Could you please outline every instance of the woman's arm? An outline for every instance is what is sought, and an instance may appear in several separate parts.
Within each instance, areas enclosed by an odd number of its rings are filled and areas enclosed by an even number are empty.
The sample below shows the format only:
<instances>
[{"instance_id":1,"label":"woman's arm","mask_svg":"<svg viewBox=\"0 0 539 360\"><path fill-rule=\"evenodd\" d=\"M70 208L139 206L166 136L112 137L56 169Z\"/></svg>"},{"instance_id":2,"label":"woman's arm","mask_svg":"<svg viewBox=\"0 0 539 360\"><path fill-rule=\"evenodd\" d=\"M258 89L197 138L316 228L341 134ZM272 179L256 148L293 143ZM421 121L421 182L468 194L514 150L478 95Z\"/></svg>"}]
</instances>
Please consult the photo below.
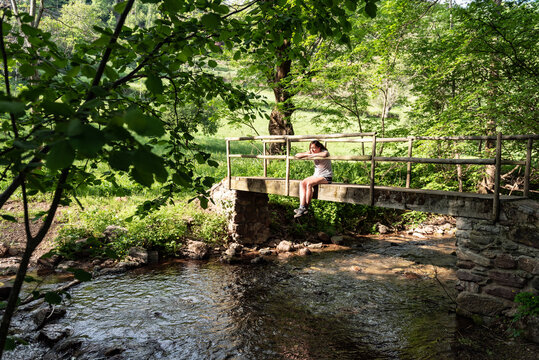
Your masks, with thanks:
<instances>
[{"instance_id":1,"label":"woman's arm","mask_svg":"<svg viewBox=\"0 0 539 360\"><path fill-rule=\"evenodd\" d=\"M312 153L309 151L310 152L299 153L294 156L297 158L301 158L320 157L327 157L329 156L329 152L327 151L323 151L316 153Z\"/></svg>"},{"instance_id":2,"label":"woman's arm","mask_svg":"<svg viewBox=\"0 0 539 360\"><path fill-rule=\"evenodd\" d=\"M311 153L309 152L311 151L307 151L307 152L298 153L293 156L296 158L302 158L309 157Z\"/></svg>"}]
</instances>

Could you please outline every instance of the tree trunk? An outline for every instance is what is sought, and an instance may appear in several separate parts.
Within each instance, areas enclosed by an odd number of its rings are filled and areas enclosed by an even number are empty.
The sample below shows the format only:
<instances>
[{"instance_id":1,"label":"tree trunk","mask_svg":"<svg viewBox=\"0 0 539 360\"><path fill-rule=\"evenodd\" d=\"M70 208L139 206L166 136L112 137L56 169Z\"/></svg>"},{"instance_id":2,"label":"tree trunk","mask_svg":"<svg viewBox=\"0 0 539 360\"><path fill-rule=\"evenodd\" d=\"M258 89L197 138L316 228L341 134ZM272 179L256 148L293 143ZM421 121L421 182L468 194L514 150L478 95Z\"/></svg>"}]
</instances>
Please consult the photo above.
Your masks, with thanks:
<instances>
[{"instance_id":1,"label":"tree trunk","mask_svg":"<svg viewBox=\"0 0 539 360\"><path fill-rule=\"evenodd\" d=\"M286 80L290 73L291 69L291 60L287 59L277 65L274 74L272 81L272 86L276 104L271 113L269 122L268 129L270 135L293 135L294 133L293 127L291 121L291 116L295 109L291 99L293 95L290 92L287 87ZM281 153L283 148L283 143L271 143L269 149L269 154ZM291 44L286 40L280 52L284 53Z\"/></svg>"},{"instance_id":2,"label":"tree trunk","mask_svg":"<svg viewBox=\"0 0 539 360\"><path fill-rule=\"evenodd\" d=\"M496 118L496 97L498 92L496 83L499 78L499 75L496 66L497 61L496 56L492 53L489 72L490 84L490 89L488 92L487 104L488 104L489 117L486 124L486 136L496 136L496 127L497 123ZM494 191L495 177L495 165L486 165L484 174L479 186L478 193L491 193ZM487 140L485 144L485 156L492 159L495 155L495 149L496 147L495 140ZM493 0L494 3L499 6L501 4L501 0Z\"/></svg>"}]
</instances>

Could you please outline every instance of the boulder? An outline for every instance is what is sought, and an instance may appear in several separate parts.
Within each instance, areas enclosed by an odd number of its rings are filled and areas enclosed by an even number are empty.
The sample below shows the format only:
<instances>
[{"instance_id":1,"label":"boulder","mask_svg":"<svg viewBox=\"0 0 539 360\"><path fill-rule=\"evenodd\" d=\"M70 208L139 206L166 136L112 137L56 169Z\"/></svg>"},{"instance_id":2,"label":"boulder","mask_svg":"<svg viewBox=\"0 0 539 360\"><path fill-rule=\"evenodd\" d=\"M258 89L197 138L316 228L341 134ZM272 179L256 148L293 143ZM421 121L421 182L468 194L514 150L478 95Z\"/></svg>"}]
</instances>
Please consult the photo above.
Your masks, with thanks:
<instances>
[{"instance_id":1,"label":"boulder","mask_svg":"<svg viewBox=\"0 0 539 360\"><path fill-rule=\"evenodd\" d=\"M208 256L209 252L209 247L205 243L201 241L197 241L189 240L186 246L183 250L183 252L184 256L188 257L188 258L197 260L206 258Z\"/></svg>"},{"instance_id":2,"label":"boulder","mask_svg":"<svg viewBox=\"0 0 539 360\"><path fill-rule=\"evenodd\" d=\"M66 309L62 307L56 306L51 309L51 306L48 304L44 304L38 308L30 313L30 317L32 318L37 329L43 328L46 324L58 319L62 318L66 313Z\"/></svg>"},{"instance_id":3,"label":"boulder","mask_svg":"<svg viewBox=\"0 0 539 360\"><path fill-rule=\"evenodd\" d=\"M0 300L5 300L9 297L13 284L9 282L0 282Z\"/></svg>"},{"instance_id":4,"label":"boulder","mask_svg":"<svg viewBox=\"0 0 539 360\"><path fill-rule=\"evenodd\" d=\"M304 247L304 248L299 249L298 254L302 256L310 255L312 253L308 247Z\"/></svg>"},{"instance_id":5,"label":"boulder","mask_svg":"<svg viewBox=\"0 0 539 360\"><path fill-rule=\"evenodd\" d=\"M131 247L128 252L128 254L134 261L139 262L143 264L147 264L148 262L148 251L145 249L141 247Z\"/></svg>"},{"instance_id":6,"label":"boulder","mask_svg":"<svg viewBox=\"0 0 539 360\"><path fill-rule=\"evenodd\" d=\"M331 238L327 233L323 232L318 232L317 236L318 240L322 242L323 243L329 243L331 239Z\"/></svg>"},{"instance_id":7,"label":"boulder","mask_svg":"<svg viewBox=\"0 0 539 360\"><path fill-rule=\"evenodd\" d=\"M235 256L241 254L243 247L242 245L236 242L232 242L234 243L229 244L228 248L225 253L231 256Z\"/></svg>"},{"instance_id":8,"label":"boulder","mask_svg":"<svg viewBox=\"0 0 539 360\"><path fill-rule=\"evenodd\" d=\"M3 244L0 244L0 258L6 257L8 255L9 251L9 246L5 244L1 243Z\"/></svg>"},{"instance_id":9,"label":"boulder","mask_svg":"<svg viewBox=\"0 0 539 360\"><path fill-rule=\"evenodd\" d=\"M46 254L42 256L37 260L37 264L42 268L47 269L53 269L59 264L62 259L62 257L58 255L50 255Z\"/></svg>"},{"instance_id":10,"label":"boulder","mask_svg":"<svg viewBox=\"0 0 539 360\"><path fill-rule=\"evenodd\" d=\"M122 235L123 235L127 234L128 230L126 228L114 225L110 225L106 227L106 228L103 232L103 236L104 236L106 240L110 241L115 239Z\"/></svg>"},{"instance_id":11,"label":"boulder","mask_svg":"<svg viewBox=\"0 0 539 360\"><path fill-rule=\"evenodd\" d=\"M38 336L38 340L44 342L50 346L54 345L59 341L69 336L73 333L72 329L63 325L57 324L49 324L45 326L40 331Z\"/></svg>"},{"instance_id":12,"label":"boulder","mask_svg":"<svg viewBox=\"0 0 539 360\"><path fill-rule=\"evenodd\" d=\"M285 252L289 252L294 250L293 244L291 242L284 240L277 245L276 251L280 253Z\"/></svg>"},{"instance_id":13,"label":"boulder","mask_svg":"<svg viewBox=\"0 0 539 360\"><path fill-rule=\"evenodd\" d=\"M335 244L336 245L341 245L344 241L344 237L339 235L336 235L331 237L331 243Z\"/></svg>"},{"instance_id":14,"label":"boulder","mask_svg":"<svg viewBox=\"0 0 539 360\"><path fill-rule=\"evenodd\" d=\"M390 230L387 226L380 223L377 223L377 227L379 234L385 234L389 232Z\"/></svg>"},{"instance_id":15,"label":"boulder","mask_svg":"<svg viewBox=\"0 0 539 360\"><path fill-rule=\"evenodd\" d=\"M274 252L270 249L268 248L264 248L259 250L259 254L263 256L272 255L273 253Z\"/></svg>"}]
</instances>

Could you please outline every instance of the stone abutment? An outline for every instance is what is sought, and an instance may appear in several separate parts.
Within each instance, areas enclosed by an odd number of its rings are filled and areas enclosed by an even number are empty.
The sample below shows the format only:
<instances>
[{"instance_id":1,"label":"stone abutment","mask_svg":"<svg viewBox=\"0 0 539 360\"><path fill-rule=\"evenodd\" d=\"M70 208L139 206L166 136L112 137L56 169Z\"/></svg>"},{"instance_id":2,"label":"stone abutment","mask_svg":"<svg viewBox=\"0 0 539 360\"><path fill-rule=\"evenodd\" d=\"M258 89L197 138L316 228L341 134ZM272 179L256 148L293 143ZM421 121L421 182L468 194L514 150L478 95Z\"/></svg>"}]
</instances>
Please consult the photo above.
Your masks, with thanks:
<instances>
[{"instance_id":1,"label":"stone abutment","mask_svg":"<svg viewBox=\"0 0 539 360\"><path fill-rule=\"evenodd\" d=\"M228 220L228 232L230 237L235 241L241 244L259 244L264 242L268 239L269 235L270 215L268 207L268 194L236 190L229 190L226 185L226 180L214 186L211 190L211 197L214 203L213 206L226 215Z\"/></svg>"},{"instance_id":2,"label":"stone abutment","mask_svg":"<svg viewBox=\"0 0 539 360\"><path fill-rule=\"evenodd\" d=\"M522 292L539 293L539 203L529 200L520 200L513 202L504 202L501 210L500 221L496 223L488 221L461 217L457 218L455 235L457 242L457 288L459 292L457 299L458 311L465 316L479 315L484 319L492 319L500 315L512 315L516 307L513 300L518 293Z\"/></svg>"}]
</instances>

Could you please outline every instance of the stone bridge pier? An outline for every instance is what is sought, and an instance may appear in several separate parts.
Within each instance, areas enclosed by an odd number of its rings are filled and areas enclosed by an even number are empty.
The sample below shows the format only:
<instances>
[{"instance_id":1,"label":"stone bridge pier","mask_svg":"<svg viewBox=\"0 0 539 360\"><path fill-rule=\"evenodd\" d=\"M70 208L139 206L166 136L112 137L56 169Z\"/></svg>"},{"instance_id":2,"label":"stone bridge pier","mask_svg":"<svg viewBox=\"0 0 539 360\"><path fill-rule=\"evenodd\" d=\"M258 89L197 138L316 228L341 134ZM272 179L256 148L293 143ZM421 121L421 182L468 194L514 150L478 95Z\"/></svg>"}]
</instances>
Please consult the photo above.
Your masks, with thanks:
<instances>
[{"instance_id":1,"label":"stone bridge pier","mask_svg":"<svg viewBox=\"0 0 539 360\"><path fill-rule=\"evenodd\" d=\"M458 310L464 316L480 315L484 319L490 320L499 315L511 315L515 308L514 297L519 293L524 291L539 294L539 203L529 200L505 201L501 209L499 222L494 223L490 221L461 217L457 217L456 227L457 253L457 287L459 294L457 298Z\"/></svg>"},{"instance_id":2,"label":"stone bridge pier","mask_svg":"<svg viewBox=\"0 0 539 360\"><path fill-rule=\"evenodd\" d=\"M236 190L229 190L226 185L226 182L222 182L211 188L211 197L214 202L214 206L228 217L228 233L231 238L237 242L243 244L259 244L265 242L269 236L270 215L268 207L268 194Z\"/></svg>"}]
</instances>

